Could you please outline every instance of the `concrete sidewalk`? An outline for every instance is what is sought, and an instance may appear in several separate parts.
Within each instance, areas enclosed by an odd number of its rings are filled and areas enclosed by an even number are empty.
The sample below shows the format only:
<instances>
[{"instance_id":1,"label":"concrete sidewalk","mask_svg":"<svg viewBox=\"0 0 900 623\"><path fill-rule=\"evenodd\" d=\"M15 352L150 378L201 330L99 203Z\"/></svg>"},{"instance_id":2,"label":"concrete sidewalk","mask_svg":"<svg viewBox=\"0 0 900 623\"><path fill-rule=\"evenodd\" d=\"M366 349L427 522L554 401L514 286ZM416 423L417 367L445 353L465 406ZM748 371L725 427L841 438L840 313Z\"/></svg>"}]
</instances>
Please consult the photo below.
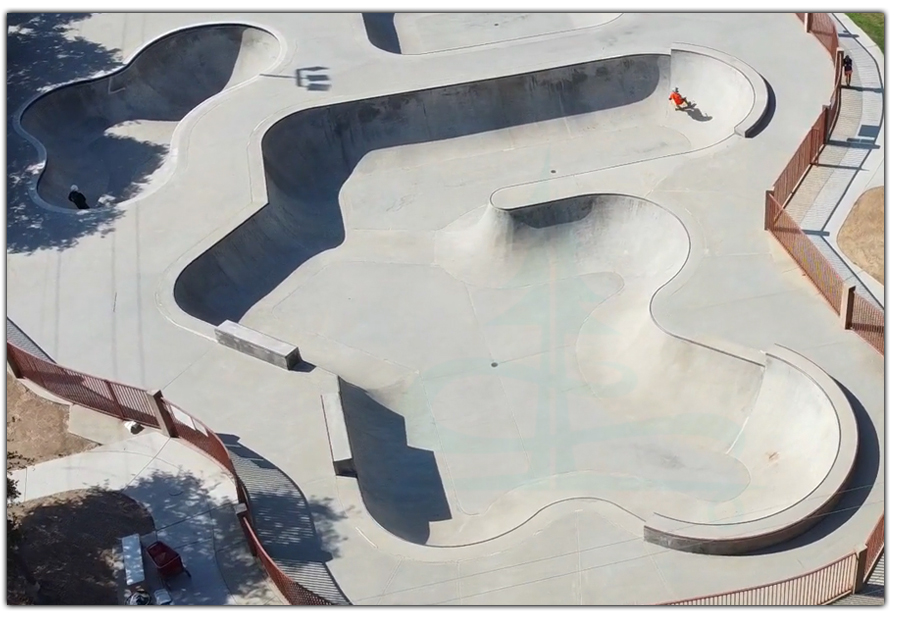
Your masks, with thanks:
<instances>
[{"instance_id":1,"label":"concrete sidewalk","mask_svg":"<svg viewBox=\"0 0 900 623\"><path fill-rule=\"evenodd\" d=\"M143 505L152 516L156 527L155 533L141 536L144 541L159 538L176 549L191 573L190 579L184 575L173 578L170 591L174 605L257 605L282 604L283 600L252 556L236 518L233 506L237 501L234 486L227 474L211 461L184 444L155 432L148 431L123 440L99 446L93 450L41 463L14 472L10 475L18 484L24 502L72 490L95 488L123 493ZM109 424L124 431L120 421L76 407L73 421L81 433L90 429L101 433L95 437L107 438L114 433ZM145 559L145 567L151 586L154 579ZM121 551L116 565L121 570Z\"/></svg>"},{"instance_id":2,"label":"concrete sidewalk","mask_svg":"<svg viewBox=\"0 0 900 623\"><path fill-rule=\"evenodd\" d=\"M790 214L845 281L857 286L857 292L884 308L884 287L846 256L837 244L837 235L856 201L867 189L884 185L884 55L864 31L845 15L834 14L840 47L853 59L854 69L850 88L843 88L840 113L830 139L820 155L819 164L810 170L786 208Z\"/></svg>"}]
</instances>

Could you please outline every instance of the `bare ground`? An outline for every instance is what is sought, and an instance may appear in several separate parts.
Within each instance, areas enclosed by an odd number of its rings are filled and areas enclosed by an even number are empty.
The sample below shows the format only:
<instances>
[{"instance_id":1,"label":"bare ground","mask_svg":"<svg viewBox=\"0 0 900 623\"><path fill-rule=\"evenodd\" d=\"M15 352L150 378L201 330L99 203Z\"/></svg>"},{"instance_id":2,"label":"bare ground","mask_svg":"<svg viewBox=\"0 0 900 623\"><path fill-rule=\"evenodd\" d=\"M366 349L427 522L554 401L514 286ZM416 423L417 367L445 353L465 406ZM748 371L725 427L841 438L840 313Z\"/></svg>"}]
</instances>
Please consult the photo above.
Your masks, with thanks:
<instances>
[{"instance_id":1,"label":"bare ground","mask_svg":"<svg viewBox=\"0 0 900 623\"><path fill-rule=\"evenodd\" d=\"M118 603L118 588L113 567L113 555L121 537L136 533L145 534L155 530L152 518L143 507L121 493L93 489L68 492L7 506L7 517L15 520L19 525L20 544L17 551L7 547L7 605L34 604L34 593L26 590L25 567L40 585L38 602L50 604L84 604L97 605ZM7 372L7 471L93 449L97 444L68 433L68 407L37 396Z\"/></svg>"},{"instance_id":2,"label":"bare ground","mask_svg":"<svg viewBox=\"0 0 900 623\"><path fill-rule=\"evenodd\" d=\"M98 445L92 442L68 433L68 407L44 399L34 394L7 372L6 388L7 392L7 470L13 470L49 460L89 450Z\"/></svg>"},{"instance_id":3,"label":"bare ground","mask_svg":"<svg viewBox=\"0 0 900 623\"><path fill-rule=\"evenodd\" d=\"M62 605L115 605L119 603L119 590L114 566L121 537L136 533L145 534L156 530L152 518L142 506L122 493L97 489L71 491L38 499L10 507L12 515L19 523L20 544L18 548L19 557L40 585L39 603ZM26 594L25 579L20 563L8 558L7 603L13 605L33 603Z\"/></svg>"},{"instance_id":4,"label":"bare ground","mask_svg":"<svg viewBox=\"0 0 900 623\"><path fill-rule=\"evenodd\" d=\"M884 227L885 223L884 200L884 186L867 190L857 200L838 234L837 243L842 252L853 262L884 286Z\"/></svg>"}]
</instances>

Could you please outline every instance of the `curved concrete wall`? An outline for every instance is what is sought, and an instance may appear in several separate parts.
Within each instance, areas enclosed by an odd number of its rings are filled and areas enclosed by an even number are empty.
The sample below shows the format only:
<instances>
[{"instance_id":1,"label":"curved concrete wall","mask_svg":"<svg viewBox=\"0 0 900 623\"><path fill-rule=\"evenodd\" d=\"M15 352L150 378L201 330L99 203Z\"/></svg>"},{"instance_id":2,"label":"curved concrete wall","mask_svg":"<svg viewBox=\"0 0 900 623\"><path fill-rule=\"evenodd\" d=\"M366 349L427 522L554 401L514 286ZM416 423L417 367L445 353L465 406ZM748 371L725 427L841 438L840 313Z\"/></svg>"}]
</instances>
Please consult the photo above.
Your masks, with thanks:
<instances>
[{"instance_id":1,"label":"curved concrete wall","mask_svg":"<svg viewBox=\"0 0 900 623\"><path fill-rule=\"evenodd\" d=\"M745 63L734 57L714 49L688 44L677 44L672 46L671 87L676 87L708 117L709 132L722 133L720 125L731 126L739 136L750 137L758 132L769 105L767 88L761 76Z\"/></svg>"},{"instance_id":2,"label":"curved concrete wall","mask_svg":"<svg viewBox=\"0 0 900 623\"><path fill-rule=\"evenodd\" d=\"M339 195L346 181L365 158L365 172L437 165L448 159L543 145L549 140L566 140L620 128L666 127L673 114L667 105L670 57L662 53L616 58L409 93L401 93L300 111L275 123L264 135L262 148L269 204L183 269L175 284L175 301L183 311L213 326L227 319L238 322L250 308L311 256L342 243L345 235ZM679 149L699 149L731 136L738 117L704 128L683 116L670 129L686 144ZM617 160L606 166L628 164ZM617 135L616 144L628 139ZM652 147L643 157L653 157ZM673 148L658 155L670 155Z\"/></svg>"},{"instance_id":3,"label":"curved concrete wall","mask_svg":"<svg viewBox=\"0 0 900 623\"><path fill-rule=\"evenodd\" d=\"M718 505L698 506L678 519L657 513L645 524L645 539L661 545L698 553L719 554L740 554L776 544L808 530L837 500L851 475L858 448L858 431L854 413L846 397L834 380L811 362L792 351L778 347L768 353L764 380L753 410L729 453L739 459L750 471L750 486L734 499Z\"/></svg>"},{"instance_id":4,"label":"curved concrete wall","mask_svg":"<svg viewBox=\"0 0 900 623\"><path fill-rule=\"evenodd\" d=\"M177 123L200 104L224 90L246 82L274 64L282 47L275 36L259 28L236 24L225 24L190 28L167 35L143 48L127 66L108 76L61 87L41 96L25 108L20 121L21 127L45 152L45 164L35 190L43 200L52 206L73 208L67 200L70 185L77 184L93 206L119 204L141 193L148 184L162 182L157 173L169 157L169 147Z\"/></svg>"}]
</instances>

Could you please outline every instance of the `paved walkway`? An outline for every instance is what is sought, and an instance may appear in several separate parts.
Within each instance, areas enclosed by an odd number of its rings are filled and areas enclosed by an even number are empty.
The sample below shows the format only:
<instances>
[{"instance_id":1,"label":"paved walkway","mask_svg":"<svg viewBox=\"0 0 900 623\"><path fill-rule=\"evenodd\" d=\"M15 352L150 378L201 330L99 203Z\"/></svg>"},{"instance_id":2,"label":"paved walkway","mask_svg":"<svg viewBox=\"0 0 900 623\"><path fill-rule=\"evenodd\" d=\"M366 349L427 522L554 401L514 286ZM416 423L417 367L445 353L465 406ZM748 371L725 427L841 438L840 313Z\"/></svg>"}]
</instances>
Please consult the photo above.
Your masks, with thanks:
<instances>
[{"instance_id":1,"label":"paved walkway","mask_svg":"<svg viewBox=\"0 0 900 623\"><path fill-rule=\"evenodd\" d=\"M232 506L237 502L232 481L216 464L182 443L151 431L140 434L102 445L90 451L40 463L11 473L18 485L24 502L67 491L94 488L121 492L143 505L152 516L156 527L155 533L141 535L144 542L151 542L156 536L179 551L192 577L180 576L172 580L170 593L175 605L263 605L284 603L251 555ZM109 440L125 430L120 421L74 406L70 414L70 429L79 434ZM157 582L145 558L148 582L155 589Z\"/></svg>"},{"instance_id":2,"label":"paved walkway","mask_svg":"<svg viewBox=\"0 0 900 623\"><path fill-rule=\"evenodd\" d=\"M840 113L830 140L820 155L819 164L811 169L788 205L788 211L845 281L857 286L857 292L883 308L884 302L884 287L851 261L837 246L837 236L856 200L866 189L884 184L884 93L883 72L884 56L870 38L844 14L835 14L834 19L839 35L841 48L853 59L854 69L850 88L843 88Z\"/></svg>"}]
</instances>

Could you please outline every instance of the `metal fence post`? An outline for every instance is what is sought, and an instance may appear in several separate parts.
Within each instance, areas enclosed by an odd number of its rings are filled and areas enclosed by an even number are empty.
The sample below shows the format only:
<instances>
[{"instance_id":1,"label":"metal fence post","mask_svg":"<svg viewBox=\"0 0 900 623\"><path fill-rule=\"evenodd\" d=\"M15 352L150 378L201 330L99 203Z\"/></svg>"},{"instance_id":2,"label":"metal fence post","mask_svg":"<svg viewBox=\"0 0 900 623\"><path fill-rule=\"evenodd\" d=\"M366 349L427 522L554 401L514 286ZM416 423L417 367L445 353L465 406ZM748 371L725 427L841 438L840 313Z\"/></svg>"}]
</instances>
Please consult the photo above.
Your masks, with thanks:
<instances>
[{"instance_id":1,"label":"metal fence post","mask_svg":"<svg viewBox=\"0 0 900 623\"><path fill-rule=\"evenodd\" d=\"M7 362L10 369L13 375L16 379L20 379L24 377L23 376L21 369L16 358L16 354L14 349L7 343Z\"/></svg>"},{"instance_id":2,"label":"metal fence post","mask_svg":"<svg viewBox=\"0 0 900 623\"><path fill-rule=\"evenodd\" d=\"M850 329L852 325L853 308L854 304L856 285L851 285L847 282L844 282L842 292L840 314L841 322L844 330Z\"/></svg>"},{"instance_id":3,"label":"metal fence post","mask_svg":"<svg viewBox=\"0 0 900 623\"><path fill-rule=\"evenodd\" d=\"M147 391L151 408L159 426L161 432L171 438L178 438L178 434L170 413L162 398L162 394L161 390Z\"/></svg>"},{"instance_id":4,"label":"metal fence post","mask_svg":"<svg viewBox=\"0 0 900 623\"><path fill-rule=\"evenodd\" d=\"M859 593L864 589L866 582L866 572L869 552L867 546L864 545L856 550L856 576L854 582L854 586L853 593Z\"/></svg>"}]
</instances>

